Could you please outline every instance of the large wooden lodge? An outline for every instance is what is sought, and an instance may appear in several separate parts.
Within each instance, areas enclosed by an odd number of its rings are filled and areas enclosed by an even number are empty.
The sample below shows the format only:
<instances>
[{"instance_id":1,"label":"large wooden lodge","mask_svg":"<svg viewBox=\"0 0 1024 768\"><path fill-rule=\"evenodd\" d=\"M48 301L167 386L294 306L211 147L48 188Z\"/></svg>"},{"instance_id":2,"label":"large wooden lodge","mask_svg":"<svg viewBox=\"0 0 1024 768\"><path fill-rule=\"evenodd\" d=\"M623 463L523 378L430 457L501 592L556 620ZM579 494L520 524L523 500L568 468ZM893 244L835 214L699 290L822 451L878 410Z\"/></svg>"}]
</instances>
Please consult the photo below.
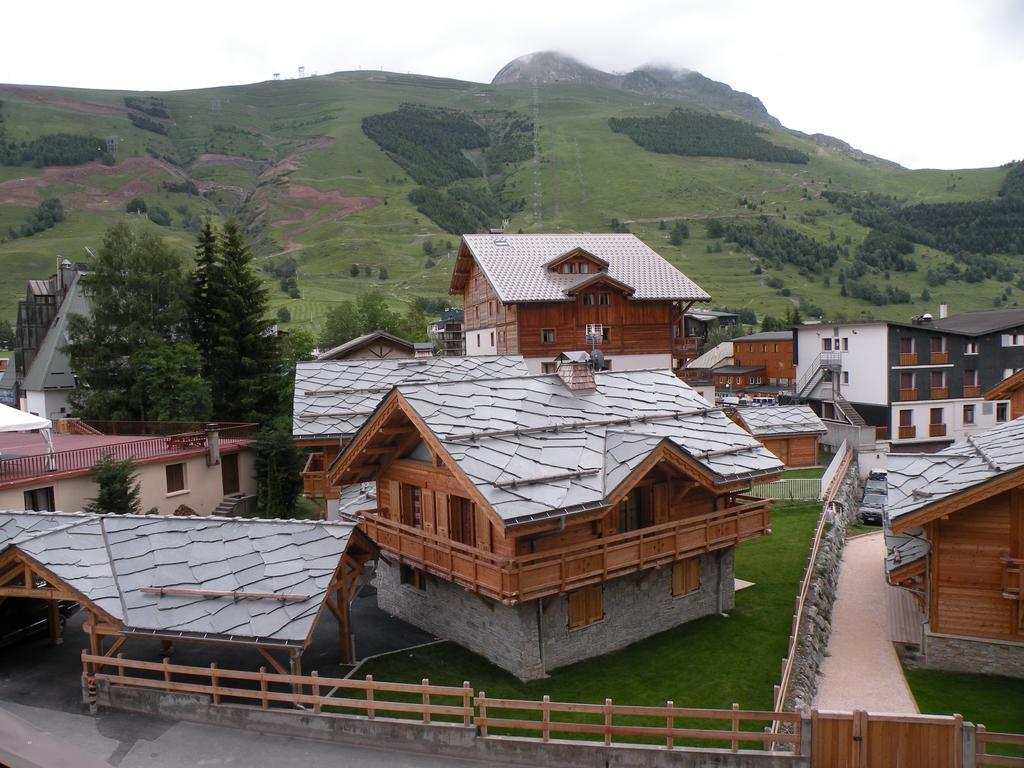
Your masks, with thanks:
<instances>
[{"instance_id":1,"label":"large wooden lodge","mask_svg":"<svg viewBox=\"0 0 1024 768\"><path fill-rule=\"evenodd\" d=\"M694 303L711 301L708 294L633 234L497 234L465 235L461 240L449 293L463 296L465 345L467 355L522 355L531 373L553 373L556 355L566 350L598 348L611 370L673 368L684 359L699 353L684 332L683 316ZM587 326L599 326L596 338L587 338Z\"/></svg>"},{"instance_id":2,"label":"large wooden lodge","mask_svg":"<svg viewBox=\"0 0 1024 768\"><path fill-rule=\"evenodd\" d=\"M737 543L766 534L770 526L769 502L745 496L752 480L777 475L783 468L776 457L667 370L593 372L587 353L560 354L557 374L399 385L386 395L327 472L332 486L375 482L377 508L363 512L365 531L383 551L377 567L378 601L383 610L472 649L523 679L539 678L556 667L608 652L697 617L729 609L734 602L733 553Z\"/></svg>"},{"instance_id":3,"label":"large wooden lodge","mask_svg":"<svg viewBox=\"0 0 1024 768\"><path fill-rule=\"evenodd\" d=\"M886 527L888 553L886 564L889 583L911 590L920 605L924 625L923 652L928 666L965 672L1024 676L1024 419L1017 419L933 454L890 454L888 464L889 496Z\"/></svg>"}]
</instances>

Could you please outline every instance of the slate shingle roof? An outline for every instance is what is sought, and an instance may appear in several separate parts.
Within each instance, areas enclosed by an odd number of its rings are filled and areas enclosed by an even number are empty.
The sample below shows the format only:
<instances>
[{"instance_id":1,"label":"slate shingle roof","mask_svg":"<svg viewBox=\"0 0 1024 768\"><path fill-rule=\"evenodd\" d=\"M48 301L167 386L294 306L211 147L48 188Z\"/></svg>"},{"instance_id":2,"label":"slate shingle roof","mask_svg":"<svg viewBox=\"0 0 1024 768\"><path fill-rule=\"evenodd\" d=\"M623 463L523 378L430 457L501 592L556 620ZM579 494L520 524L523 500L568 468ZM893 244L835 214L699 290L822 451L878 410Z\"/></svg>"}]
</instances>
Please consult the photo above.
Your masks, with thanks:
<instances>
[{"instance_id":1,"label":"slate shingle roof","mask_svg":"<svg viewBox=\"0 0 1024 768\"><path fill-rule=\"evenodd\" d=\"M808 405L789 405L785 406L741 408L738 413L753 435L764 437L789 434L827 434L827 427Z\"/></svg>"},{"instance_id":2,"label":"slate shingle roof","mask_svg":"<svg viewBox=\"0 0 1024 768\"><path fill-rule=\"evenodd\" d=\"M934 454L890 454L887 461L888 481L888 518L893 520L992 479L1000 474L1024 467L1024 417L969 437L966 442L954 444Z\"/></svg>"},{"instance_id":3,"label":"slate shingle roof","mask_svg":"<svg viewBox=\"0 0 1024 768\"><path fill-rule=\"evenodd\" d=\"M710 296L695 283L632 234L495 234L491 235L464 235L463 240L502 302L508 303L576 300L566 292L576 285L594 279L594 274L561 274L545 267L548 262L575 249L580 248L609 263L608 276L634 289L633 300L682 300L710 301Z\"/></svg>"},{"instance_id":4,"label":"slate shingle roof","mask_svg":"<svg viewBox=\"0 0 1024 768\"><path fill-rule=\"evenodd\" d=\"M463 381L471 379L522 376L528 373L521 356L475 356L471 357L447 357L307 362L296 365L293 407L293 435L297 440L352 435L358 430L383 398L394 386L407 382Z\"/></svg>"},{"instance_id":5,"label":"slate shingle roof","mask_svg":"<svg viewBox=\"0 0 1024 768\"><path fill-rule=\"evenodd\" d=\"M300 645L308 635L355 527L354 523L149 516L0 512L0 553L12 545L31 557L134 632L205 634ZM275 593L307 596L307 600L284 602L274 599L161 595L142 591L146 587Z\"/></svg>"},{"instance_id":6,"label":"slate shingle roof","mask_svg":"<svg viewBox=\"0 0 1024 768\"><path fill-rule=\"evenodd\" d=\"M507 525L541 517L563 515L581 508L606 506L606 497L663 441L668 441L704 466L720 482L772 474L783 470L777 458L669 371L645 370L596 373L594 389L573 392L555 375L398 387L400 392Z\"/></svg>"}]
</instances>

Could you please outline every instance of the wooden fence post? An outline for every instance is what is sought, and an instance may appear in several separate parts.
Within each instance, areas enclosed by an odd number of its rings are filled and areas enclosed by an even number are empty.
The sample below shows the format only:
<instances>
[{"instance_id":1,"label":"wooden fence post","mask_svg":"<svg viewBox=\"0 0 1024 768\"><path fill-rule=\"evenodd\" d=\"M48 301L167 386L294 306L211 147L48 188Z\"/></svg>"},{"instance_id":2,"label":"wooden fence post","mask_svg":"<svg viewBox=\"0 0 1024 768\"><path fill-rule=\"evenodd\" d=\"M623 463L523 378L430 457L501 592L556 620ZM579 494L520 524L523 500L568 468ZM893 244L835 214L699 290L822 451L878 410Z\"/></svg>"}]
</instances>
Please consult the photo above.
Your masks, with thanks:
<instances>
[{"instance_id":1,"label":"wooden fence post","mask_svg":"<svg viewBox=\"0 0 1024 768\"><path fill-rule=\"evenodd\" d=\"M429 679L423 677L422 681L423 691L422 695L423 713L423 723L430 723L430 713L429 709L430 701L430 696L428 688L429 684Z\"/></svg>"},{"instance_id":2,"label":"wooden fence post","mask_svg":"<svg viewBox=\"0 0 1024 768\"><path fill-rule=\"evenodd\" d=\"M487 719L487 714L486 695L485 691L480 691L477 701L477 705L479 712L480 735L484 737L488 736Z\"/></svg>"},{"instance_id":3,"label":"wooden fence post","mask_svg":"<svg viewBox=\"0 0 1024 768\"><path fill-rule=\"evenodd\" d=\"M610 746L612 739L612 698L606 698L604 708L605 712L604 717L604 742L606 746Z\"/></svg>"},{"instance_id":4,"label":"wooden fence post","mask_svg":"<svg viewBox=\"0 0 1024 768\"><path fill-rule=\"evenodd\" d=\"M469 726L471 722L472 706L472 690L469 681L464 681L463 688L464 726Z\"/></svg>"},{"instance_id":5,"label":"wooden fence post","mask_svg":"<svg viewBox=\"0 0 1024 768\"><path fill-rule=\"evenodd\" d=\"M375 716L375 711L374 704L375 700L374 695L374 684L372 675L367 675L366 678L367 687L366 691L367 711L368 719L372 720Z\"/></svg>"},{"instance_id":6,"label":"wooden fence post","mask_svg":"<svg viewBox=\"0 0 1024 768\"><path fill-rule=\"evenodd\" d=\"M169 658L165 656L163 659L163 665L164 679L166 683L171 683L171 673L169 669ZM168 686L168 692L170 692L170 686Z\"/></svg>"},{"instance_id":7,"label":"wooden fence post","mask_svg":"<svg viewBox=\"0 0 1024 768\"><path fill-rule=\"evenodd\" d=\"M542 729L542 738L544 742L548 742L550 739L550 699L549 695L544 695L542 701L542 720L543 724Z\"/></svg>"},{"instance_id":8,"label":"wooden fence post","mask_svg":"<svg viewBox=\"0 0 1024 768\"><path fill-rule=\"evenodd\" d=\"M261 705L262 709L268 709L269 703L266 695L268 690L266 675L266 667L261 666L259 670L260 679Z\"/></svg>"},{"instance_id":9,"label":"wooden fence post","mask_svg":"<svg viewBox=\"0 0 1024 768\"><path fill-rule=\"evenodd\" d=\"M212 700L215 705L220 703L220 696L218 684L217 667L216 662L211 662L210 667L210 674L212 693Z\"/></svg>"},{"instance_id":10,"label":"wooden fence post","mask_svg":"<svg viewBox=\"0 0 1024 768\"><path fill-rule=\"evenodd\" d=\"M318 678L318 672L314 670L310 673L312 693L314 697L313 709L315 714L319 714L321 711L320 690Z\"/></svg>"},{"instance_id":11,"label":"wooden fence post","mask_svg":"<svg viewBox=\"0 0 1024 768\"><path fill-rule=\"evenodd\" d=\"M731 752L737 752L739 747L739 721L736 713L739 709L738 703L732 703L732 709L733 713L731 723L732 738L731 741Z\"/></svg>"},{"instance_id":12,"label":"wooden fence post","mask_svg":"<svg viewBox=\"0 0 1024 768\"><path fill-rule=\"evenodd\" d=\"M672 710L674 709L674 703L671 699L666 702L666 708L669 710L666 719L666 727L667 731L666 748L668 749L672 749L674 745L673 731L674 727L674 715Z\"/></svg>"},{"instance_id":13,"label":"wooden fence post","mask_svg":"<svg viewBox=\"0 0 1024 768\"><path fill-rule=\"evenodd\" d=\"M118 677L125 678L125 672L123 664L119 663L117 666L118 672ZM119 662L123 660L123 653L118 653L117 658Z\"/></svg>"}]
</instances>

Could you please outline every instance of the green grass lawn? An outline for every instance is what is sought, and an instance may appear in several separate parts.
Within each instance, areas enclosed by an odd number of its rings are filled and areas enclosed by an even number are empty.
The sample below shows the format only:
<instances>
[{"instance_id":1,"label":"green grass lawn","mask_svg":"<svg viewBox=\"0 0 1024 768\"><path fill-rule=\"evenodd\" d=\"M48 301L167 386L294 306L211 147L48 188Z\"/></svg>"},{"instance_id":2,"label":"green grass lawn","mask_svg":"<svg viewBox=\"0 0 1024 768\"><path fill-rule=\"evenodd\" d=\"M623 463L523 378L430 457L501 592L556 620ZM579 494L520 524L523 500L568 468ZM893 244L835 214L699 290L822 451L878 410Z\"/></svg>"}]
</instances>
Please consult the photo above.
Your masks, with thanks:
<instances>
[{"instance_id":1,"label":"green grass lawn","mask_svg":"<svg viewBox=\"0 0 1024 768\"><path fill-rule=\"evenodd\" d=\"M946 672L922 669L906 669L906 678L922 714L961 714L965 720L979 724L984 724L987 730L995 732L1024 733L1024 680L1002 677ZM1015 751L993 747L989 751L999 754L1024 755L1024 747L1017 747Z\"/></svg>"},{"instance_id":2,"label":"green grass lawn","mask_svg":"<svg viewBox=\"0 0 1024 768\"><path fill-rule=\"evenodd\" d=\"M773 515L773 535L741 545L736 553L736 576L756 585L736 593L736 607L725 617L714 615L681 626L639 642L623 650L553 671L548 679L524 683L476 655L450 642L393 654L369 662L359 670L359 675L372 674L376 680L418 682L425 678L438 685L459 685L468 680L477 692L486 690L487 696L538 700L547 693L553 701L602 703L607 696L620 704L659 706L670 700L682 707L728 708L735 702L748 709L771 710L773 685L778 684L780 660L785 654L795 596L817 518L817 507L778 509Z\"/></svg>"},{"instance_id":3,"label":"green grass lawn","mask_svg":"<svg viewBox=\"0 0 1024 768\"><path fill-rule=\"evenodd\" d=\"M788 470L782 473L782 479L820 478L824 475L825 468L821 467L813 467L815 468L796 469Z\"/></svg>"}]
</instances>

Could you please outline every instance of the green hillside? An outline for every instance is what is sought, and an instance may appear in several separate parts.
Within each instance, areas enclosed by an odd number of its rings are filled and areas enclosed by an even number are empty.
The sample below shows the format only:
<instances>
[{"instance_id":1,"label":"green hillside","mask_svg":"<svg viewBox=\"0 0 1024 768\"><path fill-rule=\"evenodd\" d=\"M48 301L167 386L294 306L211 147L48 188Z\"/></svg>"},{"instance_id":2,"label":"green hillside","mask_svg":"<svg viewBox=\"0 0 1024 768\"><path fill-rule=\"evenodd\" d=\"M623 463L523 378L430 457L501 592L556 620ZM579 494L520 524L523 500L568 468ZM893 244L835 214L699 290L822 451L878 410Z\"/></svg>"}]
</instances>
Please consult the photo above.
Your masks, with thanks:
<instances>
[{"instance_id":1,"label":"green hillside","mask_svg":"<svg viewBox=\"0 0 1024 768\"><path fill-rule=\"evenodd\" d=\"M609 231L616 218L710 292L716 304L780 316L795 302L834 316L906 319L944 301L955 311L1015 303L1024 292L1024 262L1019 254L994 254L989 276L954 274L948 265L963 261L933 244L911 243L914 272L870 267L855 279L885 294L888 285L910 294L912 302L877 306L844 289L871 220L835 192L895 197L894 206L998 199L1009 168L950 171L910 171L827 147L781 128L733 131L759 152L791 162L676 155L679 137L650 139L646 124L659 128L682 120L690 131L699 130L702 105L583 83L489 85L381 72L350 72L319 77L222 88L152 94L0 85L0 142L14 147L0 173L0 315L12 319L26 278L50 274L58 255L79 260L136 196L168 213L172 223L160 229L177 248L191 249L192 231L203 216L238 215L268 267L288 255L298 260L298 298L290 298L268 272L275 306L288 305L293 323L316 325L331 305L379 285L394 302L445 296L459 234L438 225L467 220L496 226L507 216L511 231ZM708 236L706 221L746 221L768 229L761 217L839 250L833 264L824 267L755 255L756 248ZM37 166L17 160L17 149L54 134L116 139L112 155L81 165ZM426 152L392 115L411 106L430 131L444 130L447 118L464 133L435 152ZM43 199L60 197L67 219L40 234L10 239ZM676 247L668 241L674 220L686 221L691 237ZM666 120L678 107L688 111L685 119ZM1024 224L1014 212L1010 224L1019 234ZM628 125L635 139L611 129Z\"/></svg>"}]
</instances>

